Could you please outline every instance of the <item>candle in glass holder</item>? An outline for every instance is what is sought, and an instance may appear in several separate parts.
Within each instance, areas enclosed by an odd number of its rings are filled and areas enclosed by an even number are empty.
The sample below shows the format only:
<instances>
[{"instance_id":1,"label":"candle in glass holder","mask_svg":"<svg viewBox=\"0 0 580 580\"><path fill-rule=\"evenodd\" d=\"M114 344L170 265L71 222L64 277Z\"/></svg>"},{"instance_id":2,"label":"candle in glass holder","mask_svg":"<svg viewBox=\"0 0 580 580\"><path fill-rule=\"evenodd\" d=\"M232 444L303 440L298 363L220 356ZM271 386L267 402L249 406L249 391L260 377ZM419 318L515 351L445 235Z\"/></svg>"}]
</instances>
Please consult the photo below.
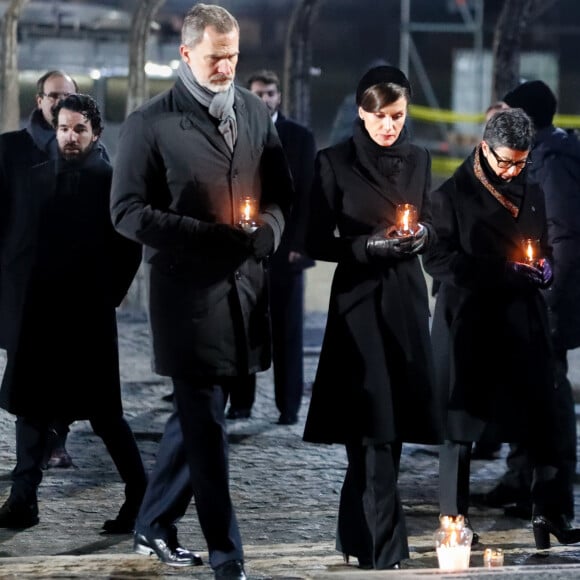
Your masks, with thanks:
<instances>
[{"instance_id":1,"label":"candle in glass holder","mask_svg":"<svg viewBox=\"0 0 580 580\"><path fill-rule=\"evenodd\" d=\"M471 543L473 536L473 532L465 526L465 521L462 515L456 516L440 516L440 527L435 533L435 542L439 568L446 571L455 571L468 569L469 565L471 548Z\"/></svg>"},{"instance_id":2,"label":"candle in glass holder","mask_svg":"<svg viewBox=\"0 0 580 580\"><path fill-rule=\"evenodd\" d=\"M240 216L239 223L240 227L246 231L251 232L255 231L257 228L257 224L255 220L256 214L256 200L251 196L244 196L241 198L240 211Z\"/></svg>"},{"instance_id":3,"label":"candle in glass holder","mask_svg":"<svg viewBox=\"0 0 580 580\"><path fill-rule=\"evenodd\" d=\"M406 203L397 205L396 210L396 231L397 235L402 237L414 235L418 228L417 219L417 208L412 204Z\"/></svg>"},{"instance_id":4,"label":"candle in glass holder","mask_svg":"<svg viewBox=\"0 0 580 580\"><path fill-rule=\"evenodd\" d=\"M499 567L503 566L504 561L504 557L503 550L499 548L495 549L488 548L484 550L483 559L483 563L484 567Z\"/></svg>"},{"instance_id":5,"label":"candle in glass holder","mask_svg":"<svg viewBox=\"0 0 580 580\"><path fill-rule=\"evenodd\" d=\"M527 238L522 241L523 247L524 259L527 264L531 266L535 266L538 262L540 258L540 243L538 239Z\"/></svg>"}]
</instances>

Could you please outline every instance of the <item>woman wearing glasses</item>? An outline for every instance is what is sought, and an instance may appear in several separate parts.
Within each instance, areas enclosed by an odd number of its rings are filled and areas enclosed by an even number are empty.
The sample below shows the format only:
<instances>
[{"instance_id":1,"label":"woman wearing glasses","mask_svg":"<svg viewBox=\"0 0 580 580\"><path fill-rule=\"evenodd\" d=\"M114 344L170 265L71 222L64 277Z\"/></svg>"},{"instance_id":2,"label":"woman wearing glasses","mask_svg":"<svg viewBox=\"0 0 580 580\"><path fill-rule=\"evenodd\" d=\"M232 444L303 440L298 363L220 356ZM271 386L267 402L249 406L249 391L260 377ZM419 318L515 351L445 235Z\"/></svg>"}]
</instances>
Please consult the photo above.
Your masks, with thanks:
<instances>
[{"instance_id":1,"label":"woman wearing glasses","mask_svg":"<svg viewBox=\"0 0 580 580\"><path fill-rule=\"evenodd\" d=\"M528 180L526 167L533 136L533 121L520 109L508 109L497 113L487 122L482 141L449 179L432 194L433 225L438 236L423 258L426 271L441 282L433 319L432 334L437 384L447 395L446 441L440 450L440 510L442 514L468 516L470 464L472 443L478 440L487 424L497 429L502 441L524 441L529 448L534 471L534 482L531 489L535 543L538 549L549 548L551 533L564 545L580 541L580 529L573 529L561 510L561 497L568 493L563 458L558 455L559 426L555 420L554 377L547 309L541 291L552 282L552 251L547 240L547 224L542 189ZM526 239L539 241L536 245L523 243Z\"/></svg>"}]
</instances>

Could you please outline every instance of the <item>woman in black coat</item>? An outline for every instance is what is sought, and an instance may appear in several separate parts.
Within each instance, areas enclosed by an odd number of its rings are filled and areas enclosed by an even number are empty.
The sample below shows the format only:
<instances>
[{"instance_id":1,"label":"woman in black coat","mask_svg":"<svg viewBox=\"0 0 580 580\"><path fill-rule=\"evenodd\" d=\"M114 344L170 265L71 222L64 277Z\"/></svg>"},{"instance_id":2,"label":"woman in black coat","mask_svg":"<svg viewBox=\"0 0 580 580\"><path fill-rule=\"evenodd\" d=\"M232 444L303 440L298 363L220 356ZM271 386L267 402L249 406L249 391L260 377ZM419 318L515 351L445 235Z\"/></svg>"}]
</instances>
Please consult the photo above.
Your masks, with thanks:
<instances>
[{"instance_id":1,"label":"woman in black coat","mask_svg":"<svg viewBox=\"0 0 580 580\"><path fill-rule=\"evenodd\" d=\"M534 532L538 548L549 548L549 533L555 534L562 543L580 542L580 530L573 530L558 506L566 492L565 468L556 443L561 432L556 418L553 359L546 305L541 290L552 284L551 249L547 237L547 226L543 191L528 180L526 166L533 135L532 121L520 108L497 112L487 123L482 142L447 181L432 194L433 224L437 238L423 258L426 271L441 282L432 325L432 336L438 386L448 399L446 442L440 452L440 510L445 515L468 515L471 443L478 440L487 425L494 426L503 441L525 441L530 450L535 469L532 490ZM525 239L537 239L540 243L530 264L526 259Z\"/></svg>"},{"instance_id":2,"label":"woman in black coat","mask_svg":"<svg viewBox=\"0 0 580 580\"><path fill-rule=\"evenodd\" d=\"M372 68L362 77L357 90L360 120L356 124L352 139L318 152L306 249L312 258L338 263L332 285L327 325L304 434L305 441L345 444L348 457L348 469L342 490L338 518L337 547L346 557L357 556L361 568L382 569L397 567L409 554L403 512L396 485L402 442L439 443L441 430L440 407L433 398L431 353L428 326L429 314L427 289L418 254L425 250L430 239L430 211L427 198L430 181L430 159L427 150L410 144L405 124L410 93L410 83L399 69L389 66ZM419 225L414 234L401 239L394 233L397 204L411 203L418 209Z\"/></svg>"}]
</instances>

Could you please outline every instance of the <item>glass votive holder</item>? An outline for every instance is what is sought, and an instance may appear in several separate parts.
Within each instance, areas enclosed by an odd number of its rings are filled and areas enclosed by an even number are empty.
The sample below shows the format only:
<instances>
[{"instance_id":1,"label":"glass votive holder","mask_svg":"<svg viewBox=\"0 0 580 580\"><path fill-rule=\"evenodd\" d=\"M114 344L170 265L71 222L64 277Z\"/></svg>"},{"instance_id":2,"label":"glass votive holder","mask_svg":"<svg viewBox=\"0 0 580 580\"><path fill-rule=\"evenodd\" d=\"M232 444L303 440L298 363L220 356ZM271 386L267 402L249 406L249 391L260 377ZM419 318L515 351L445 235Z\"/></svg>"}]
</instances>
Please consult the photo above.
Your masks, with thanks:
<instances>
[{"instance_id":1,"label":"glass votive holder","mask_svg":"<svg viewBox=\"0 0 580 580\"><path fill-rule=\"evenodd\" d=\"M522 242L523 254L525 263L531 266L536 266L540 259L540 242L538 239L530 238L525 238Z\"/></svg>"},{"instance_id":2,"label":"glass votive holder","mask_svg":"<svg viewBox=\"0 0 580 580\"><path fill-rule=\"evenodd\" d=\"M258 225L256 221L256 201L254 197L250 196L243 196L241 199L239 211L240 218L239 219L239 226L244 230L248 232L253 232L257 229Z\"/></svg>"},{"instance_id":3,"label":"glass votive holder","mask_svg":"<svg viewBox=\"0 0 580 580\"><path fill-rule=\"evenodd\" d=\"M483 557L483 566L488 568L495 567L499 567L503 566L504 562L504 554L501 548L492 549L488 548L484 550Z\"/></svg>"},{"instance_id":4,"label":"glass votive holder","mask_svg":"<svg viewBox=\"0 0 580 580\"><path fill-rule=\"evenodd\" d=\"M405 203L403 204L398 204L396 208L396 234L400 237L404 237L414 235L418 228L418 219L417 208L413 204Z\"/></svg>"},{"instance_id":5,"label":"glass votive holder","mask_svg":"<svg viewBox=\"0 0 580 580\"><path fill-rule=\"evenodd\" d=\"M451 516L441 515L439 519L440 525L434 536L437 557L438 561L439 569L446 571L457 571L469 569L471 547L473 533L471 529L465 526L465 520L463 515Z\"/></svg>"}]
</instances>

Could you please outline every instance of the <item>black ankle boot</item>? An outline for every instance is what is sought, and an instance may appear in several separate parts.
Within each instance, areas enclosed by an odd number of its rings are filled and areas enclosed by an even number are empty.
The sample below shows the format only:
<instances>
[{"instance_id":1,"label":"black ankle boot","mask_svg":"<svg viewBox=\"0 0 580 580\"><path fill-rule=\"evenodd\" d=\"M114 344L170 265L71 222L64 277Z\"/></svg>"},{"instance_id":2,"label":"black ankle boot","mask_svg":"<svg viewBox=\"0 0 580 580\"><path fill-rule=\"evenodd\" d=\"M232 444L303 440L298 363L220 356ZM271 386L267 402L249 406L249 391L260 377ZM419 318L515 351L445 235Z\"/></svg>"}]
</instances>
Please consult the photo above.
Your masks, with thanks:
<instances>
[{"instance_id":1,"label":"black ankle boot","mask_svg":"<svg viewBox=\"0 0 580 580\"><path fill-rule=\"evenodd\" d=\"M560 515L552 517L541 515L535 515L532 519L532 523L536 548L542 550L550 548L550 534L554 535L559 543L566 545L580 542L580 528L572 528L570 522L564 515Z\"/></svg>"}]
</instances>

